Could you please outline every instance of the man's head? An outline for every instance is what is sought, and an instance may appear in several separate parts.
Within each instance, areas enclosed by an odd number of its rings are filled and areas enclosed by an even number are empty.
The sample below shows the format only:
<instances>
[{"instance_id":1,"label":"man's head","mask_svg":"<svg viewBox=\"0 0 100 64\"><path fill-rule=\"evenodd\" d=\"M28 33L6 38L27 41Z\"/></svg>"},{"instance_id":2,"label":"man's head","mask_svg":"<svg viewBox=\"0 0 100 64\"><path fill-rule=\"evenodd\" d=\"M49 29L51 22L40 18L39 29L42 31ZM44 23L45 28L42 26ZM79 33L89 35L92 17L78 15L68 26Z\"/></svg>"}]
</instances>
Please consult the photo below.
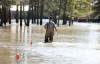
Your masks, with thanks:
<instances>
[{"instance_id":1,"label":"man's head","mask_svg":"<svg viewBox=\"0 0 100 64\"><path fill-rule=\"evenodd\" d=\"M50 23L52 19L52 18L50 15L49 20Z\"/></svg>"},{"instance_id":2,"label":"man's head","mask_svg":"<svg viewBox=\"0 0 100 64\"><path fill-rule=\"evenodd\" d=\"M52 20L52 17L50 15L49 19Z\"/></svg>"}]
</instances>

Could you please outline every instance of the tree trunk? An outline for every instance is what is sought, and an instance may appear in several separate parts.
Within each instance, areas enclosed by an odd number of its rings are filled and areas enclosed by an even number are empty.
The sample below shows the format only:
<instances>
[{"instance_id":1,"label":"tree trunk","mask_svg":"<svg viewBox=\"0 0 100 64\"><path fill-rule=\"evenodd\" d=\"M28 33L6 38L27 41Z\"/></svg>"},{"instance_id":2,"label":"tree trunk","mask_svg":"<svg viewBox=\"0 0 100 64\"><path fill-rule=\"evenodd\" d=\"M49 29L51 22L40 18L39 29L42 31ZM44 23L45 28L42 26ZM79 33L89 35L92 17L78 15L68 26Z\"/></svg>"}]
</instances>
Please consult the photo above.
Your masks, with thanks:
<instances>
[{"instance_id":1,"label":"tree trunk","mask_svg":"<svg viewBox=\"0 0 100 64\"><path fill-rule=\"evenodd\" d=\"M29 26L30 22L30 7L29 5L29 9L27 13L27 24L25 25Z\"/></svg>"},{"instance_id":2,"label":"tree trunk","mask_svg":"<svg viewBox=\"0 0 100 64\"><path fill-rule=\"evenodd\" d=\"M37 2L36 5L37 5L36 8L36 14L37 24L39 24L39 19L38 21L39 17L39 0L35 1Z\"/></svg>"},{"instance_id":3,"label":"tree trunk","mask_svg":"<svg viewBox=\"0 0 100 64\"><path fill-rule=\"evenodd\" d=\"M4 23L5 26L7 21L6 14L6 10L5 6L2 6L2 21L1 19L2 23L2 27Z\"/></svg>"},{"instance_id":4,"label":"tree trunk","mask_svg":"<svg viewBox=\"0 0 100 64\"><path fill-rule=\"evenodd\" d=\"M66 15L65 11L66 13L66 8L67 0L65 0L64 4L65 6L63 9L63 25L66 25L67 20L66 19Z\"/></svg>"},{"instance_id":5,"label":"tree trunk","mask_svg":"<svg viewBox=\"0 0 100 64\"><path fill-rule=\"evenodd\" d=\"M22 26L22 4L20 4L20 26Z\"/></svg>"},{"instance_id":6,"label":"tree trunk","mask_svg":"<svg viewBox=\"0 0 100 64\"><path fill-rule=\"evenodd\" d=\"M8 20L9 24L11 24L11 11L9 7L9 9L8 12L9 10L8 15L9 15Z\"/></svg>"},{"instance_id":7,"label":"tree trunk","mask_svg":"<svg viewBox=\"0 0 100 64\"><path fill-rule=\"evenodd\" d=\"M1 12L2 10L1 15L1 21L0 26L3 26L3 24L6 25L7 19L7 12L6 14L7 10L6 12L7 8L7 1L5 0L6 1L2 0L1 2L2 6Z\"/></svg>"},{"instance_id":8,"label":"tree trunk","mask_svg":"<svg viewBox=\"0 0 100 64\"><path fill-rule=\"evenodd\" d=\"M0 22L0 26L3 26L3 19L2 15L3 17L2 8L0 8L0 17L1 21Z\"/></svg>"},{"instance_id":9,"label":"tree trunk","mask_svg":"<svg viewBox=\"0 0 100 64\"><path fill-rule=\"evenodd\" d=\"M57 24L58 28L59 27L60 15L61 5L61 0L59 2L59 7L58 14L59 16L57 16L58 21Z\"/></svg>"},{"instance_id":10,"label":"tree trunk","mask_svg":"<svg viewBox=\"0 0 100 64\"><path fill-rule=\"evenodd\" d=\"M41 4L40 15L40 24L41 26L43 21L42 20L43 16L44 4L44 0L41 0Z\"/></svg>"},{"instance_id":11,"label":"tree trunk","mask_svg":"<svg viewBox=\"0 0 100 64\"><path fill-rule=\"evenodd\" d=\"M33 1L35 2L34 9L34 23L38 24L37 23L37 0Z\"/></svg>"},{"instance_id":12,"label":"tree trunk","mask_svg":"<svg viewBox=\"0 0 100 64\"><path fill-rule=\"evenodd\" d=\"M32 12L32 24L34 24L34 19L33 8L33 3L31 8L32 8L31 14Z\"/></svg>"},{"instance_id":13,"label":"tree trunk","mask_svg":"<svg viewBox=\"0 0 100 64\"><path fill-rule=\"evenodd\" d=\"M17 9L16 9L15 20L16 18L16 23L18 23L19 13L18 15L19 11L18 13L18 6L20 5L16 5Z\"/></svg>"},{"instance_id":14,"label":"tree trunk","mask_svg":"<svg viewBox=\"0 0 100 64\"><path fill-rule=\"evenodd\" d=\"M25 10L24 9L25 9L25 5L23 4L23 17L25 25L27 25L26 18Z\"/></svg>"},{"instance_id":15,"label":"tree trunk","mask_svg":"<svg viewBox=\"0 0 100 64\"><path fill-rule=\"evenodd\" d=\"M73 24L72 19L73 18L69 18L69 26L71 26Z\"/></svg>"}]
</instances>

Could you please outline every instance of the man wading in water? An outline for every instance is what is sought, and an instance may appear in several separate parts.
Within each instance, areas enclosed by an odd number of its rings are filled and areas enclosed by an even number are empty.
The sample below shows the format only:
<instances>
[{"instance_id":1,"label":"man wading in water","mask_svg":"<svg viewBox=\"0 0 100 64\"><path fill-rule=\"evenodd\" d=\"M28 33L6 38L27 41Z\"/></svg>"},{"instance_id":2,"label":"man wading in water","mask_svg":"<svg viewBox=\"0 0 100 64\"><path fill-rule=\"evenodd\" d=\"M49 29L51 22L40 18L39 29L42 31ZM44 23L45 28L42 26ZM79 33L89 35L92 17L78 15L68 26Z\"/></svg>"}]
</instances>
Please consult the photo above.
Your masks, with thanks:
<instances>
[{"instance_id":1,"label":"man wading in water","mask_svg":"<svg viewBox=\"0 0 100 64\"><path fill-rule=\"evenodd\" d=\"M46 29L45 38L45 43L50 42L54 41L53 40L54 32L57 31L56 27L53 21L52 22L52 18L50 16L49 22L48 22L44 25L45 31Z\"/></svg>"}]
</instances>

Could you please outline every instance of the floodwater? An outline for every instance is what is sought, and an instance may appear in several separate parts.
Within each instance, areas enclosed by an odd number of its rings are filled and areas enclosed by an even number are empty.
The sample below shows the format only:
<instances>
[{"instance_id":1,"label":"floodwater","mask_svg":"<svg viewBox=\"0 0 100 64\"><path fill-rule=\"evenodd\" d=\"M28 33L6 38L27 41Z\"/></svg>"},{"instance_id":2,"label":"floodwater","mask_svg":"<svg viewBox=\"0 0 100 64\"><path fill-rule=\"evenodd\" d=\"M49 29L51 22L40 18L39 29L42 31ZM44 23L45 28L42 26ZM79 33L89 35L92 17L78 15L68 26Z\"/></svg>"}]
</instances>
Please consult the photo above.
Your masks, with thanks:
<instances>
[{"instance_id":1,"label":"floodwater","mask_svg":"<svg viewBox=\"0 0 100 64\"><path fill-rule=\"evenodd\" d=\"M20 27L19 26L18 24L12 23L12 25L4 27L0 27L0 64L100 64L100 25L95 23L74 23L74 25L70 27L66 26L63 26L57 27L58 31L56 33L55 31L54 42L52 43L43 43L44 41L44 37L45 31L43 27L44 26L34 25L34 24L29 27L24 26ZM16 58L16 55L18 52L20 57L18 61Z\"/></svg>"}]
</instances>

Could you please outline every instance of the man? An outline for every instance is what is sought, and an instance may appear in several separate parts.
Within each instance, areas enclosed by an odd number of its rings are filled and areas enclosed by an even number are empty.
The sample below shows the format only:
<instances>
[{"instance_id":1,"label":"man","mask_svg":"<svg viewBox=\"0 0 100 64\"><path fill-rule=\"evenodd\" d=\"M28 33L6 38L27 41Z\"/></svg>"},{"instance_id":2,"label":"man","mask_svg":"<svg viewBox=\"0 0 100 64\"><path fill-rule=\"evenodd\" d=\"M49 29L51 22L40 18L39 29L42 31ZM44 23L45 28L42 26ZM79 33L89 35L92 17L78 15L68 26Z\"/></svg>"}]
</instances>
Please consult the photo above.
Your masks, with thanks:
<instances>
[{"instance_id":1,"label":"man","mask_svg":"<svg viewBox=\"0 0 100 64\"><path fill-rule=\"evenodd\" d=\"M50 42L54 41L53 40L53 38L55 30L57 31L56 27L53 21L52 22L52 17L51 19L50 17L49 22L48 22L44 25L45 31L46 29L45 39L45 43Z\"/></svg>"}]
</instances>

